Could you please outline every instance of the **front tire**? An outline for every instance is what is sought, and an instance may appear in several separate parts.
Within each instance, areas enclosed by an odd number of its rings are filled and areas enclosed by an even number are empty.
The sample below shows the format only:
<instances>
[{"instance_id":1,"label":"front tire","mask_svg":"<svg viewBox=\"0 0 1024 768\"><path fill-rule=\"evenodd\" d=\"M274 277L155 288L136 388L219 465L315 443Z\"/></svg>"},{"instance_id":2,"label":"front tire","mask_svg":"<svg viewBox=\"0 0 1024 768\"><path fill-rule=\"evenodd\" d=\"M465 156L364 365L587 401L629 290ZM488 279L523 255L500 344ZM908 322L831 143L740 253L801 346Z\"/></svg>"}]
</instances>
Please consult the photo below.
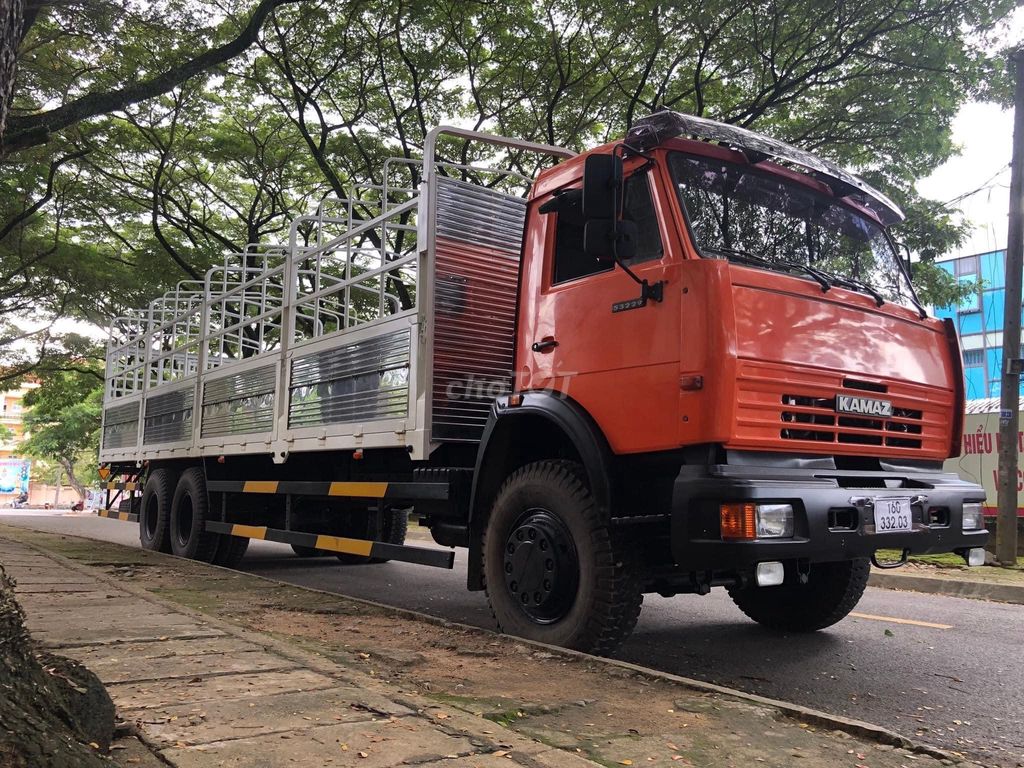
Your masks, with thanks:
<instances>
[{"instance_id":1,"label":"front tire","mask_svg":"<svg viewBox=\"0 0 1024 768\"><path fill-rule=\"evenodd\" d=\"M143 549L171 553L170 530L170 514L173 494L177 477L170 469L160 468L150 472L145 485L140 507L140 542Z\"/></svg>"},{"instance_id":2,"label":"front tire","mask_svg":"<svg viewBox=\"0 0 1024 768\"><path fill-rule=\"evenodd\" d=\"M642 605L641 580L631 547L613 539L608 521L601 515L587 486L581 465L564 461L539 461L520 468L505 481L494 502L483 540L483 568L489 605L500 631L533 640L603 655L614 651L634 628Z\"/></svg>"},{"instance_id":3,"label":"front tire","mask_svg":"<svg viewBox=\"0 0 1024 768\"><path fill-rule=\"evenodd\" d=\"M204 472L201 467L191 467L183 472L177 484L171 506L170 529L171 550L176 556L212 563L217 552L219 535L205 531L206 522L211 519L211 513Z\"/></svg>"},{"instance_id":4,"label":"front tire","mask_svg":"<svg viewBox=\"0 0 1024 768\"><path fill-rule=\"evenodd\" d=\"M871 566L867 559L856 559L848 561L812 564L807 582L802 584L792 579L779 586L762 588L750 583L743 587L730 587L728 591L735 604L751 619L773 630L785 632L812 632L831 626L846 617L858 603L866 587Z\"/></svg>"}]
</instances>

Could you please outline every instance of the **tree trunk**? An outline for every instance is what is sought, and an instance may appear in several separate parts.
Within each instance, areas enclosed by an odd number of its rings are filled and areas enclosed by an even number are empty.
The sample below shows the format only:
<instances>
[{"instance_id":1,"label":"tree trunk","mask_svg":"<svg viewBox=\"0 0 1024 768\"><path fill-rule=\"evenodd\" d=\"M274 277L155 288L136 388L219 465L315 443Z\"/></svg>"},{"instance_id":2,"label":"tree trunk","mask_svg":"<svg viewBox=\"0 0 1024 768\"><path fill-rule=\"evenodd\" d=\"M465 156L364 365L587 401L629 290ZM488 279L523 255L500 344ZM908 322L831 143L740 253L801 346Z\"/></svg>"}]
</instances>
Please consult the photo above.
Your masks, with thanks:
<instances>
[{"instance_id":1,"label":"tree trunk","mask_svg":"<svg viewBox=\"0 0 1024 768\"><path fill-rule=\"evenodd\" d=\"M85 501L87 494L87 489L79 479L75 476L74 469L74 462L64 459L60 459L58 463L62 466L67 477L68 482L73 488L80 500Z\"/></svg>"},{"instance_id":2,"label":"tree trunk","mask_svg":"<svg viewBox=\"0 0 1024 768\"><path fill-rule=\"evenodd\" d=\"M0 0L0 145L2 143L15 80L17 50L21 39L23 16L23 0Z\"/></svg>"}]
</instances>

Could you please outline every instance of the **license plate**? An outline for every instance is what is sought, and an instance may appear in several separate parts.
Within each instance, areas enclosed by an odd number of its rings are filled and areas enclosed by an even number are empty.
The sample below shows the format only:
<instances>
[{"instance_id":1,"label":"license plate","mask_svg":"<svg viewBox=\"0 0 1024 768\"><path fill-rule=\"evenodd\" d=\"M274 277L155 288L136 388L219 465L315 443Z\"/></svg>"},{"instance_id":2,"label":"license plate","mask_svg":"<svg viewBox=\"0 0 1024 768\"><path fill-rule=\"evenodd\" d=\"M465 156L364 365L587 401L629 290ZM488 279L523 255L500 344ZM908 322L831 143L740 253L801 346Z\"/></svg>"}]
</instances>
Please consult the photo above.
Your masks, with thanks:
<instances>
[{"instance_id":1,"label":"license plate","mask_svg":"<svg viewBox=\"0 0 1024 768\"><path fill-rule=\"evenodd\" d=\"M875 533L902 532L913 531L912 520L911 500L907 498L886 498L875 500L874 505Z\"/></svg>"}]
</instances>

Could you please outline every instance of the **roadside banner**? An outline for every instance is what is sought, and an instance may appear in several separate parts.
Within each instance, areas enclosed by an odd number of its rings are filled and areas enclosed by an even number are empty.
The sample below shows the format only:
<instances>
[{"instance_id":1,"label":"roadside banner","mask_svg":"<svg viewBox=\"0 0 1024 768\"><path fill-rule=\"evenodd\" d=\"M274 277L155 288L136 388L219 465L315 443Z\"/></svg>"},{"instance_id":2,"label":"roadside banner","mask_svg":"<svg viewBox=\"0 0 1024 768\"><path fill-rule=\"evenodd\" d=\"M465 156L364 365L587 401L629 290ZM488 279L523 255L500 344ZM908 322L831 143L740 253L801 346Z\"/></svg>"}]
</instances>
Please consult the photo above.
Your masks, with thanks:
<instances>
[{"instance_id":1,"label":"roadside banner","mask_svg":"<svg viewBox=\"0 0 1024 768\"><path fill-rule=\"evenodd\" d=\"M961 455L945 461L944 470L958 474L963 479L983 486L987 496L984 509L985 516L995 516L997 508L997 495L1001 413L998 399L968 401L966 410ZM1018 517L1024 517L1024 474L1021 463L1024 458L1024 430L1017 435L1019 456L1017 473Z\"/></svg>"},{"instance_id":2,"label":"roadside banner","mask_svg":"<svg viewBox=\"0 0 1024 768\"><path fill-rule=\"evenodd\" d=\"M0 460L0 493L28 493L31 461L26 459L17 459L5 458Z\"/></svg>"}]
</instances>

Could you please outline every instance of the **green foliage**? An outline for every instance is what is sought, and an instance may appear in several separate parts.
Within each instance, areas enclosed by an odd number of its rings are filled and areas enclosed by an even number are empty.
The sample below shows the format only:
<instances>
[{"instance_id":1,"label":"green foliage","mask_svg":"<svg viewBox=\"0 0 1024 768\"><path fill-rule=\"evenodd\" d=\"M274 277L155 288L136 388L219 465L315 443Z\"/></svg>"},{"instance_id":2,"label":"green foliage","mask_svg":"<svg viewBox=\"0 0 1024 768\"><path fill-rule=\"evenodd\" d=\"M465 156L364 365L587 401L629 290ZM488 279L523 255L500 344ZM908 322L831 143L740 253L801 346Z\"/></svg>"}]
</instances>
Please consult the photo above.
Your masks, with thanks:
<instances>
[{"instance_id":1,"label":"green foliage","mask_svg":"<svg viewBox=\"0 0 1024 768\"><path fill-rule=\"evenodd\" d=\"M62 468L72 486L82 495L95 476L99 437L102 415L102 379L96 369L84 368L76 371L59 371L43 379L40 387L27 393L24 399L27 410L24 417L24 424L29 437L18 449L24 455L54 463Z\"/></svg>"},{"instance_id":2,"label":"green foliage","mask_svg":"<svg viewBox=\"0 0 1024 768\"><path fill-rule=\"evenodd\" d=\"M0 378L18 376L55 352L62 361L76 359L48 326L58 316L102 323L185 280L200 278L228 252L285 240L288 222L326 196L345 197L353 183L382 184L386 157L418 157L428 128L446 122L582 149L622 135L632 122L662 105L742 125L799 144L860 172L904 207L909 219L895 234L913 252L927 258L956 248L965 229L940 204L917 197L913 184L953 154L949 125L959 106L972 97L1006 98L1005 61L989 52L1014 0L867 0L848 6L804 0L768 4L719 0L694 5L606 2L489 3L407 0L307 0L278 6L263 26L255 46L157 96L72 123L39 144L3 157L0 176ZM12 117L14 130L40 112L120 89L187 63L193 55L232 38L257 6L256 0L231 0L213 5L192 0L97 0L89 3L42 3L22 47ZM915 281L930 302L952 301L961 288L933 267L920 266ZM446 158L460 163L484 158L458 141L440 147ZM387 181L413 187L420 181L414 168ZM26 346L14 343L25 325L38 330ZM522 158L523 173L534 174L538 159Z\"/></svg>"}]
</instances>

